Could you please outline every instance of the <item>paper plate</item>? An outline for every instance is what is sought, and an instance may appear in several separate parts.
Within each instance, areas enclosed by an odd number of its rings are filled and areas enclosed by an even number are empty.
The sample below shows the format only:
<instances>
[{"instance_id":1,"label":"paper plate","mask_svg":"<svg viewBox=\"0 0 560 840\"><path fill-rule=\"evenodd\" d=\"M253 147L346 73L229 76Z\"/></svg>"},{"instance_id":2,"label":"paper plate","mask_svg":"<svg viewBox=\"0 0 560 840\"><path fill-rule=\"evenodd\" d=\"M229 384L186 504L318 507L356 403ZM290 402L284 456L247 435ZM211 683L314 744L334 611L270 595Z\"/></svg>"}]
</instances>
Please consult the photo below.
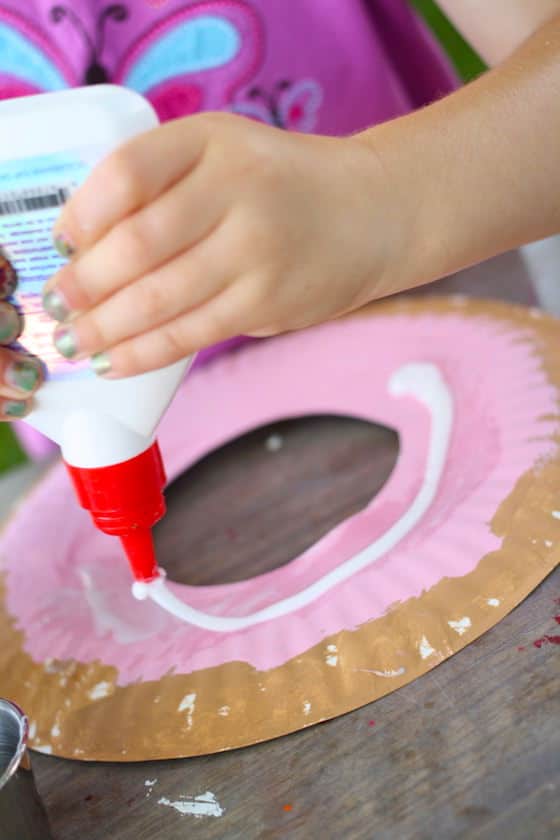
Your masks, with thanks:
<instances>
[{"instance_id":1,"label":"paper plate","mask_svg":"<svg viewBox=\"0 0 560 840\"><path fill-rule=\"evenodd\" d=\"M345 415L380 423L399 431L400 453L392 475L371 503L283 567L249 580L217 586L191 587L170 582L165 596L183 615L178 619L151 600L139 602L132 596L129 572L113 540L94 531L86 514L77 508L63 468L56 467L21 507L0 540L2 579L0 673L1 692L22 705L31 717L31 746L56 755L84 759L127 761L195 755L247 745L288 733L363 705L413 680L485 632L527 595L555 566L560 556L560 473L558 400L560 389L560 323L539 313L498 304L436 299L382 304L335 323L244 348L193 373L163 422L160 440L171 479L212 450L246 432L279 419L321 414Z\"/></svg>"}]
</instances>

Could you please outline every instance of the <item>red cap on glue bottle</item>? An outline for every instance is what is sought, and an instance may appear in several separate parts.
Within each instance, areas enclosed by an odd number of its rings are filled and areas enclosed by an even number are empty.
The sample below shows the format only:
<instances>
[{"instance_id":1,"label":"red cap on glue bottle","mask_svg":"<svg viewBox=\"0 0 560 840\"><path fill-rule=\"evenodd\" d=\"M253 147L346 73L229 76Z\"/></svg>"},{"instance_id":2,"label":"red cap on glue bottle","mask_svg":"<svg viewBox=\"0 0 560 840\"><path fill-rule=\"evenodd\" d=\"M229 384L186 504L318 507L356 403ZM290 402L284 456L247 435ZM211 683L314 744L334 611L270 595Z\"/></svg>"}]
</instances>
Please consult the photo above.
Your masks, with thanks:
<instances>
[{"instance_id":1,"label":"red cap on glue bottle","mask_svg":"<svg viewBox=\"0 0 560 840\"><path fill-rule=\"evenodd\" d=\"M148 449L131 459L107 466L90 468L78 467L65 463L81 506L89 511L97 528L107 534L119 537L130 564L134 576L137 581L147 582L159 576L152 535L152 527L165 515L166 507L163 493L166 482L165 472L159 446L155 441Z\"/></svg>"}]
</instances>

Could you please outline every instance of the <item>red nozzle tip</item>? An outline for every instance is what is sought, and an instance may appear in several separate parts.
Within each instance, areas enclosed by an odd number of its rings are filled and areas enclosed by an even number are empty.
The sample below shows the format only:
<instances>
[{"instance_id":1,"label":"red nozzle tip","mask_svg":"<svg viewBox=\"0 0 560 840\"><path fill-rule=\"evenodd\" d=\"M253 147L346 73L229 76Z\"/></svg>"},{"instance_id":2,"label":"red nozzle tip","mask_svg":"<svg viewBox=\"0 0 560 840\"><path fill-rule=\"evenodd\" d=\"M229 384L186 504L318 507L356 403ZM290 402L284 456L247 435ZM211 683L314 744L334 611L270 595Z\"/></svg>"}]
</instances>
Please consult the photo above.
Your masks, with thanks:
<instances>
[{"instance_id":1,"label":"red nozzle tip","mask_svg":"<svg viewBox=\"0 0 560 840\"><path fill-rule=\"evenodd\" d=\"M120 535L120 539L125 552L130 564L134 577L136 581L147 582L156 578L159 574L153 541L152 533L150 529L139 528L124 535Z\"/></svg>"},{"instance_id":2,"label":"red nozzle tip","mask_svg":"<svg viewBox=\"0 0 560 840\"><path fill-rule=\"evenodd\" d=\"M84 468L66 464L80 503L91 514L94 524L103 532L120 538L136 580L146 582L159 576L155 555L151 529L165 514L165 501L163 493L165 482L165 473L158 445L154 443L148 449L131 459L104 467Z\"/></svg>"}]
</instances>

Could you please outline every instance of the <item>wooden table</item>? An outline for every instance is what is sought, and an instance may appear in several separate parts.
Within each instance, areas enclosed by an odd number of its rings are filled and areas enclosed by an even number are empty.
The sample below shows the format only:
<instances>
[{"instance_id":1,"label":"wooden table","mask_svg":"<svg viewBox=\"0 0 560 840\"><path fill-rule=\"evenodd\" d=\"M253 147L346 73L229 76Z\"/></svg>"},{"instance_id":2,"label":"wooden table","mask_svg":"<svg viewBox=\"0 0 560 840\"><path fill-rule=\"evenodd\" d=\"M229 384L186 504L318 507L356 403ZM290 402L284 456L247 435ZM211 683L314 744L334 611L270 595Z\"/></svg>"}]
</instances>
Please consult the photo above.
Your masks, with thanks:
<instances>
[{"instance_id":1,"label":"wooden table","mask_svg":"<svg viewBox=\"0 0 560 840\"><path fill-rule=\"evenodd\" d=\"M534 640L560 630L553 616L560 614L560 568L496 628L424 677L365 708L309 730L251 748L203 758L134 765L88 765L35 755L36 773L57 840L177 840L185 837L242 840L296 839L435 840L463 837L517 840L558 840L560 831L560 647L550 644L534 647ZM237 579L265 570L261 559L266 556L270 567L287 561L339 521L365 504L388 476L397 453L393 433L358 422L320 418L260 430L214 454L176 482L170 493L170 513L156 534L162 561L174 579L201 584ZM171 800L212 790L225 813L220 818L183 816L157 802L161 796ZM501 274L475 288L480 293L531 303L528 287ZM270 452L265 443L272 431L284 440L280 451ZM177 568L176 557L192 557L189 567ZM214 558L228 558L228 566L218 568ZM455 292L464 287L464 280L449 283ZM157 779L152 794L144 782Z\"/></svg>"}]
</instances>

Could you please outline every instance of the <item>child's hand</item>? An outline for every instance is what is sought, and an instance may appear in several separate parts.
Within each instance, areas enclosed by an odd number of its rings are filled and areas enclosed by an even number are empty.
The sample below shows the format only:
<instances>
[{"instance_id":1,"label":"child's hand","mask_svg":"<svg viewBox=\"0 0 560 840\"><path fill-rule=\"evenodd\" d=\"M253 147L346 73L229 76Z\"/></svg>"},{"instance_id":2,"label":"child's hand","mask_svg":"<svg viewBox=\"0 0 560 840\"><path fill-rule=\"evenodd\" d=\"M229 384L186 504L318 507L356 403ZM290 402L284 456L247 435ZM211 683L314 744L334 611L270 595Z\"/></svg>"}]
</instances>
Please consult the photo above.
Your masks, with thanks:
<instances>
[{"instance_id":1,"label":"child's hand","mask_svg":"<svg viewBox=\"0 0 560 840\"><path fill-rule=\"evenodd\" d=\"M6 300L14 293L17 283L16 273L5 257L0 252L0 420L14 420L23 418L31 410L31 397L43 381L43 370L40 361L8 346L18 338L22 330L23 322L16 309Z\"/></svg>"},{"instance_id":2,"label":"child's hand","mask_svg":"<svg viewBox=\"0 0 560 840\"><path fill-rule=\"evenodd\" d=\"M75 256L45 287L44 309L64 324L55 331L57 349L69 358L92 356L95 371L112 376L132 375L167 365L200 349L238 334L262 336L299 328L334 317L359 306L379 294L392 291L384 275L388 254L399 253L401 232L405 223L393 200L393 192L373 151L358 139L334 139L291 134L238 117L222 114L207 114L170 123L135 140L103 162L65 207L55 231L60 252Z\"/></svg>"}]
</instances>

